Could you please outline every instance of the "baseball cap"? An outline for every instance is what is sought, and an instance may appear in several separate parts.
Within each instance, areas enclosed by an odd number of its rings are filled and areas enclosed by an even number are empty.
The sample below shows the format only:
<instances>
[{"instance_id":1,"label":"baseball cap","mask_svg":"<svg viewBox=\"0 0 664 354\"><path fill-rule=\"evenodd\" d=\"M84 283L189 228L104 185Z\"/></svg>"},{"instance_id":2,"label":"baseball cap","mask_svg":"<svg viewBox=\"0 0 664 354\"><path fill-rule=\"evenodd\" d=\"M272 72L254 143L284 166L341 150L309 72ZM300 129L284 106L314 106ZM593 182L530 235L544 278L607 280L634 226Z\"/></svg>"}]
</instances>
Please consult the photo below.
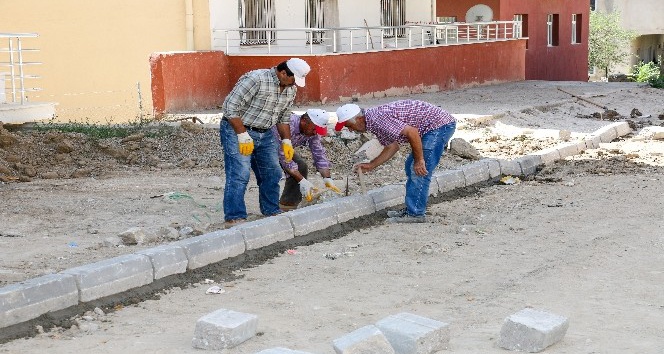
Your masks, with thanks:
<instances>
[{"instance_id":1,"label":"baseball cap","mask_svg":"<svg viewBox=\"0 0 664 354\"><path fill-rule=\"evenodd\" d=\"M294 75L296 85L300 87L305 87L305 76L310 72L310 66L303 60L299 58L290 58L286 63L288 68Z\"/></svg>"},{"instance_id":2,"label":"baseball cap","mask_svg":"<svg viewBox=\"0 0 664 354\"><path fill-rule=\"evenodd\" d=\"M362 112L359 106L355 104L345 104L337 109L336 112L338 120L334 130L338 131L342 130L345 124L345 122L355 117Z\"/></svg>"},{"instance_id":3,"label":"baseball cap","mask_svg":"<svg viewBox=\"0 0 664 354\"><path fill-rule=\"evenodd\" d=\"M327 111L320 109L308 109L306 112L308 116L311 120L316 126L316 133L322 136L327 135L327 125L329 121L330 115Z\"/></svg>"}]
</instances>

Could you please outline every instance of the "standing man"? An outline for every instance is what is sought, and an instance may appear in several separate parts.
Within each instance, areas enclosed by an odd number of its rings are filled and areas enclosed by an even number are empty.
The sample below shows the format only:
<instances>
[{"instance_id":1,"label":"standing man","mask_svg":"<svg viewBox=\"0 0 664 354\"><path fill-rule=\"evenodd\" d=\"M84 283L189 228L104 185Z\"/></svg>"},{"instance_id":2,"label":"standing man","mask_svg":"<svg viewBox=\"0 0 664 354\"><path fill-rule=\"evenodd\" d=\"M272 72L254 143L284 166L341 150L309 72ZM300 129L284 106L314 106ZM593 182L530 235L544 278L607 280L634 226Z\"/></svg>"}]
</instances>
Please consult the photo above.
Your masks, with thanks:
<instances>
[{"instance_id":1,"label":"standing man","mask_svg":"<svg viewBox=\"0 0 664 354\"><path fill-rule=\"evenodd\" d=\"M293 147L308 145L316 168L323 178L325 186L329 189L340 194L340 190L331 178L330 170L331 164L326 155L326 151L321 142L321 136L327 136L327 125L329 121L330 115L327 111L319 109L309 109L302 115L292 114L290 118L290 131ZM308 167L306 162L298 153L294 154L292 161L287 162L283 153L280 152L279 156L281 165L287 176L283 192L278 205L283 212L296 209L303 197L310 202L316 189L312 183L306 179L308 175ZM276 140L280 138L277 128L273 128L273 134Z\"/></svg>"},{"instance_id":2,"label":"standing man","mask_svg":"<svg viewBox=\"0 0 664 354\"><path fill-rule=\"evenodd\" d=\"M220 124L220 138L224 153L225 186L223 203L225 224L229 227L246 221L247 215L244 198L250 175L250 169L253 170L259 187L259 204L261 213L266 216L276 215L281 212L278 205L279 195L279 181L282 175L278 160L278 142L274 139L271 129L276 126L281 142L281 148L286 161L291 161L294 153L289 128L290 110L295 98L298 86L305 87L305 76L310 72L310 67L303 59L293 58L269 69L257 69L244 74L238 81L223 103L222 108L223 118Z\"/></svg>"},{"instance_id":3,"label":"standing man","mask_svg":"<svg viewBox=\"0 0 664 354\"><path fill-rule=\"evenodd\" d=\"M411 223L426 222L425 214L429 193L429 188L431 177L441 158L445 148L456 128L456 121L454 117L443 109L426 102L415 100L401 100L364 110L354 104L346 104L337 109L338 122L335 128L339 132L344 126L353 131L362 132L368 131L374 134L384 148L378 156L368 163L362 163L356 166L364 171L370 171L392 158L399 149L399 144L408 142L411 147L411 153L405 161L405 172L407 177L405 203L406 209L398 211L388 211L388 222Z\"/></svg>"}]
</instances>

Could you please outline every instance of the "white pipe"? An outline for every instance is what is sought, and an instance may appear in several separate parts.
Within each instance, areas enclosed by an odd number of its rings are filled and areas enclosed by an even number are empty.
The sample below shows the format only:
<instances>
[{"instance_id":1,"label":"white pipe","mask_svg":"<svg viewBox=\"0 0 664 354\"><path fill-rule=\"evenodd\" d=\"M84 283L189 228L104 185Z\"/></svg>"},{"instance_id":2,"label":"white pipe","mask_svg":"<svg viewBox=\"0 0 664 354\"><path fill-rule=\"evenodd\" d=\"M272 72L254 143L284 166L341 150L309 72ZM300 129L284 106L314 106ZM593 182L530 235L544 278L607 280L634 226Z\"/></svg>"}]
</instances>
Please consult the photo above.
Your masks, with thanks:
<instances>
[{"instance_id":1,"label":"white pipe","mask_svg":"<svg viewBox=\"0 0 664 354\"><path fill-rule=\"evenodd\" d=\"M186 48L189 52L195 50L194 39L194 23L193 18L194 20L193 5L193 0L185 0L185 5L186 11L185 16L186 38Z\"/></svg>"}]
</instances>

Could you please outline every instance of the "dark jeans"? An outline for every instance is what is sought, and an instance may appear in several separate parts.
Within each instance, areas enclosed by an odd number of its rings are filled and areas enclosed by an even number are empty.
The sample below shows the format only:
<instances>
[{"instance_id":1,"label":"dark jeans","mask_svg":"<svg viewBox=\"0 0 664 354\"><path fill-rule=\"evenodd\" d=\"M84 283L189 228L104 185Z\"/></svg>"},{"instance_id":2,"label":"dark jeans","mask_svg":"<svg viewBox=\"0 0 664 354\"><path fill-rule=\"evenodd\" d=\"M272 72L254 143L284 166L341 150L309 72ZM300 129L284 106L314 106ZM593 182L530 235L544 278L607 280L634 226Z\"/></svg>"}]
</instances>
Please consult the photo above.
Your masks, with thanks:
<instances>
[{"instance_id":1,"label":"dark jeans","mask_svg":"<svg viewBox=\"0 0 664 354\"><path fill-rule=\"evenodd\" d=\"M298 182L293 177L289 175L287 171L284 171L287 177L285 183L284 189L281 196L280 200L280 204L292 206L297 206L301 201L303 196L300 191ZM307 179L308 173L308 167L306 161L300 157L296 152L293 157L293 161L298 165L298 170L303 177Z\"/></svg>"}]
</instances>

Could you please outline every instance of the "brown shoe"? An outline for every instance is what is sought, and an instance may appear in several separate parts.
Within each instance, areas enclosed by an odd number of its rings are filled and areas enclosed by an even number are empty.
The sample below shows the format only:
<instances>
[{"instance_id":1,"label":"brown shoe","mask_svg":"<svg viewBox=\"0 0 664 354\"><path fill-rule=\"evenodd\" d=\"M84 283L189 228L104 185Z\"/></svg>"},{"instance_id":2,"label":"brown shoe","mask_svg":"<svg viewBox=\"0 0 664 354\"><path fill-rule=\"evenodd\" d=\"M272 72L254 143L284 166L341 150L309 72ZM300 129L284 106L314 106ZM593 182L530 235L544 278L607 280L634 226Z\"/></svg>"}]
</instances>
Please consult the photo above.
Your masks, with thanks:
<instances>
[{"instance_id":1,"label":"brown shoe","mask_svg":"<svg viewBox=\"0 0 664 354\"><path fill-rule=\"evenodd\" d=\"M224 227L227 229L232 227L243 223L246 222L246 219L245 219L239 218L241 219L228 220L224 222Z\"/></svg>"}]
</instances>

